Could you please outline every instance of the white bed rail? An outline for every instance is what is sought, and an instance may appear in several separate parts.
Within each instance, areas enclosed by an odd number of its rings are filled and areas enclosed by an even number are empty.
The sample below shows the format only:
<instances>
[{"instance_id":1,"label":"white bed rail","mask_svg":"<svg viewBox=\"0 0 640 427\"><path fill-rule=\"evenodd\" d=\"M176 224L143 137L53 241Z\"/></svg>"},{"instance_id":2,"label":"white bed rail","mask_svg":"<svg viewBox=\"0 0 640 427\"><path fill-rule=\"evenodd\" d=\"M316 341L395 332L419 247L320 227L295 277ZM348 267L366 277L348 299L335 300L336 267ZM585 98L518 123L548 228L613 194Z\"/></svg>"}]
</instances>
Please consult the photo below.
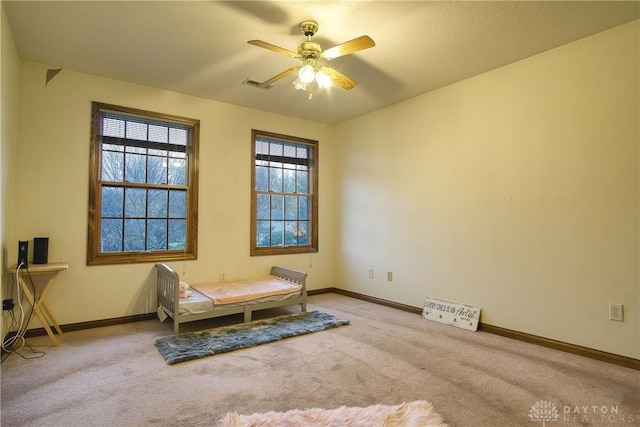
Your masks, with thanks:
<instances>
[{"instance_id":1,"label":"white bed rail","mask_svg":"<svg viewBox=\"0 0 640 427\"><path fill-rule=\"evenodd\" d=\"M179 274L165 264L159 263L155 265L157 272L157 305L165 310L170 317L175 318L178 313L179 295Z\"/></svg>"}]
</instances>

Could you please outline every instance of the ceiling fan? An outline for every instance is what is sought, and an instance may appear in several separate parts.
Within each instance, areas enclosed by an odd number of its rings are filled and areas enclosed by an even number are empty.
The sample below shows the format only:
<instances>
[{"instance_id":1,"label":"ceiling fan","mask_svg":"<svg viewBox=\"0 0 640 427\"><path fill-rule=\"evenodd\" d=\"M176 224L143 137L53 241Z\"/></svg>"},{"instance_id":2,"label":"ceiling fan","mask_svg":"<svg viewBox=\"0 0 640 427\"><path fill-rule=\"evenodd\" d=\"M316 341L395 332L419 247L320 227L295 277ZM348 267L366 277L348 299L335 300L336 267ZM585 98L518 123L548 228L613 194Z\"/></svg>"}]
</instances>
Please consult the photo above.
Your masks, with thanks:
<instances>
[{"instance_id":1,"label":"ceiling fan","mask_svg":"<svg viewBox=\"0 0 640 427\"><path fill-rule=\"evenodd\" d=\"M368 36L364 35L336 46L323 50L319 44L311 40L318 29L318 25L315 21L307 20L300 24L300 29L308 40L300 44L296 52L259 40L249 40L249 44L302 60L302 64L288 69L259 84L258 87L267 87L293 72L298 71L298 77L293 83L296 89L308 91L311 100L311 84L315 81L320 89L329 86L332 82L347 90L354 88L357 84L354 80L331 67L319 63L323 60L330 60L376 46L375 42Z\"/></svg>"}]
</instances>

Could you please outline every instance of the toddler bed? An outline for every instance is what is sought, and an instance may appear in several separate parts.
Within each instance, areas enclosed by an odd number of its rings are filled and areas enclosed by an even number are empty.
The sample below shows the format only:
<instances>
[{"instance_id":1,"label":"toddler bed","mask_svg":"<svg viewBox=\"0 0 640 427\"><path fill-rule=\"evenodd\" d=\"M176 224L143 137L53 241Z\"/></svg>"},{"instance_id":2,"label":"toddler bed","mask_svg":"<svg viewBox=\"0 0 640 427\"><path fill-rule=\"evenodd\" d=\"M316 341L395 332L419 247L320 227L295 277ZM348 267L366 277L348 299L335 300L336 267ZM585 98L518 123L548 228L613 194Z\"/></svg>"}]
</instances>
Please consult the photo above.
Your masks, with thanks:
<instances>
[{"instance_id":1,"label":"toddler bed","mask_svg":"<svg viewBox=\"0 0 640 427\"><path fill-rule=\"evenodd\" d=\"M178 335L180 324L188 322L235 314L243 313L245 322L251 321L253 311L270 308L300 304L302 311L306 311L307 296L306 283L306 273L275 266L271 268L270 276L248 280L211 283L199 285L192 285L188 288L194 292L187 298L179 298L179 289L180 279L178 273L162 262L155 265L157 274L157 294L158 316L162 322L167 316L173 319L173 333Z\"/></svg>"}]
</instances>

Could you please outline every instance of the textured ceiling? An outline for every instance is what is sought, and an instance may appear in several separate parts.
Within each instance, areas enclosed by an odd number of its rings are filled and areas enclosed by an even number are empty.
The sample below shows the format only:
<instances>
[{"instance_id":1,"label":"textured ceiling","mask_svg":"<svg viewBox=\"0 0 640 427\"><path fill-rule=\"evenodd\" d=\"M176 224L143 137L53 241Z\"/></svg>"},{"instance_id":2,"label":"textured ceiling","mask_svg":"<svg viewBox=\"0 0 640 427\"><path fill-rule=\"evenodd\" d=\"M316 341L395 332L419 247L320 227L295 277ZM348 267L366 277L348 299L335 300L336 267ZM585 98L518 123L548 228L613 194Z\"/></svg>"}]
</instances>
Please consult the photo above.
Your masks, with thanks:
<instances>
[{"instance_id":1,"label":"textured ceiling","mask_svg":"<svg viewBox=\"0 0 640 427\"><path fill-rule=\"evenodd\" d=\"M611 2L549 1L540 2L354 1L135 1L5 1L4 6L19 55L23 59L65 69L69 69L323 123L334 124L479 74L639 18L640 1ZM320 29L314 39L325 49L363 35L369 35L376 43L376 47L333 60L329 65L359 82L350 92L336 86L317 93L310 102L304 92L295 90L291 83L296 77L290 74L266 90L242 84L247 79L261 82L300 62L296 59L247 44L248 40L259 39L294 51L305 38L298 28L299 22L310 19L317 20Z\"/></svg>"}]
</instances>

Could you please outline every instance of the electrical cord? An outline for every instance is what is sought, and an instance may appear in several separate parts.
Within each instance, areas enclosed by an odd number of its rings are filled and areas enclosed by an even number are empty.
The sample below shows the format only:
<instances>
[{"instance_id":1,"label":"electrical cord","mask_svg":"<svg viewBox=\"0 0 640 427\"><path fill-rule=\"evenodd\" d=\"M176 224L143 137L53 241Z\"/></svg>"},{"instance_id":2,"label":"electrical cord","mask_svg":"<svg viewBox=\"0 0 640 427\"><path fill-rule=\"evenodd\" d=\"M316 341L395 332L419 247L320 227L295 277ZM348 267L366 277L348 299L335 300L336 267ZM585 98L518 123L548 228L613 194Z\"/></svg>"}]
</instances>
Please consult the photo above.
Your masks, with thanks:
<instances>
[{"instance_id":1,"label":"electrical cord","mask_svg":"<svg viewBox=\"0 0 640 427\"><path fill-rule=\"evenodd\" d=\"M17 299L20 310L20 321L18 322L12 309L11 316L13 320L12 324L17 326L15 335L3 340L1 347L6 353L0 362L4 362L13 351L25 359L39 358L44 356L46 352L35 352L32 347L26 343L25 336L27 329L33 315L36 298L35 286L33 280L27 267L23 267L29 278L29 282L31 286L34 301L31 305L31 309L25 322L25 311L23 305L24 292L21 296L19 281L20 279L19 274L24 265L22 262L16 269L15 283L17 291ZM19 352L26 346L36 356L28 357Z\"/></svg>"},{"instance_id":2,"label":"electrical cord","mask_svg":"<svg viewBox=\"0 0 640 427\"><path fill-rule=\"evenodd\" d=\"M7 336L8 332L8 331L15 330L18 323L13 310L12 309L9 313L11 318L11 323L5 331L3 331L3 337ZM11 351L4 351L5 349L5 342L3 342L2 345L3 352L3 356L1 362L5 362L4 361L11 353Z\"/></svg>"},{"instance_id":3,"label":"electrical cord","mask_svg":"<svg viewBox=\"0 0 640 427\"><path fill-rule=\"evenodd\" d=\"M16 350L12 351L15 353L22 357L22 358L27 360L40 358L45 357L46 353L42 351L35 351L32 346L28 344L25 342L23 346L24 349L24 346L28 347L32 354L31 356L27 356L21 353L20 351Z\"/></svg>"},{"instance_id":4,"label":"electrical cord","mask_svg":"<svg viewBox=\"0 0 640 427\"><path fill-rule=\"evenodd\" d=\"M21 286L17 285L17 299L20 310L20 322L18 322L18 327L16 330L16 334L2 342L2 348L5 352L9 353L17 348L17 343L20 343L20 348L24 347L24 337L22 333L21 334L24 322L24 309L22 303L22 299L20 293L20 287ZM23 266L22 262L18 266L16 270L16 284L18 283L20 271Z\"/></svg>"}]
</instances>

